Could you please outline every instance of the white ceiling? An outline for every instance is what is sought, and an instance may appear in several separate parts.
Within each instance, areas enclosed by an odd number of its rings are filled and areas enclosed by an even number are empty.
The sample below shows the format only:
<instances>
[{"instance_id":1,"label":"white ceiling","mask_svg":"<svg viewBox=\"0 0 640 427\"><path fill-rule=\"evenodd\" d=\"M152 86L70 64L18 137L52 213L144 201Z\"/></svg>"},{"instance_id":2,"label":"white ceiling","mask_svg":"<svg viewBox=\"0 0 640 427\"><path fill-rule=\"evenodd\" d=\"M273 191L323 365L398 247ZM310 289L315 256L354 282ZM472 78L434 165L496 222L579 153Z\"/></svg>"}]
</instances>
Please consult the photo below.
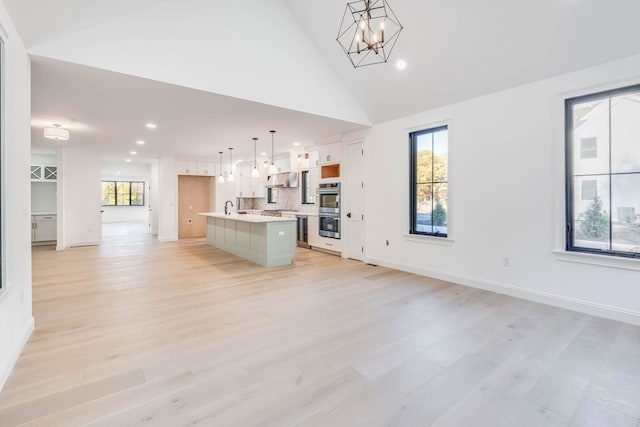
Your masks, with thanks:
<instances>
[{"instance_id":1,"label":"white ceiling","mask_svg":"<svg viewBox=\"0 0 640 427\"><path fill-rule=\"evenodd\" d=\"M636 0L543 0L527 2L508 0L388 0L405 28L390 60L405 59L409 67L401 72L390 63L354 69L335 40L347 0L50 0L3 0L31 53L68 62L33 59L33 114L36 127L50 119L76 119L73 139L86 136L115 159L138 137L157 138L157 147L149 145L147 155L167 154L201 156L227 145L238 146L258 135L262 144L269 141L268 128L278 128L276 142L284 147L295 139L311 141L537 80L627 56L640 53L640 3ZM153 135L139 127L148 119L158 120L160 127ZM157 80L149 81L75 65L70 62ZM40 143L41 130L34 130L34 146Z\"/></svg>"},{"instance_id":2,"label":"white ceiling","mask_svg":"<svg viewBox=\"0 0 640 427\"><path fill-rule=\"evenodd\" d=\"M253 137L258 137L257 150L271 155L271 129L275 130L275 152L294 151L321 140L364 127L338 120L229 97L118 73L40 57L32 57L32 147L40 150L53 147L73 145L94 148L106 161L123 161L126 157L138 161L148 161L159 156L176 156L188 159L219 159L218 151L224 151L224 161L229 162L228 147L234 147L234 160L253 160ZM50 126L52 122L60 123L71 132L71 140L56 142L43 138L43 128ZM153 131L144 126L150 121L159 127ZM146 141L144 146L136 145L138 139ZM139 152L134 156L128 155L131 150ZM294 142L301 143L297 148Z\"/></svg>"}]
</instances>

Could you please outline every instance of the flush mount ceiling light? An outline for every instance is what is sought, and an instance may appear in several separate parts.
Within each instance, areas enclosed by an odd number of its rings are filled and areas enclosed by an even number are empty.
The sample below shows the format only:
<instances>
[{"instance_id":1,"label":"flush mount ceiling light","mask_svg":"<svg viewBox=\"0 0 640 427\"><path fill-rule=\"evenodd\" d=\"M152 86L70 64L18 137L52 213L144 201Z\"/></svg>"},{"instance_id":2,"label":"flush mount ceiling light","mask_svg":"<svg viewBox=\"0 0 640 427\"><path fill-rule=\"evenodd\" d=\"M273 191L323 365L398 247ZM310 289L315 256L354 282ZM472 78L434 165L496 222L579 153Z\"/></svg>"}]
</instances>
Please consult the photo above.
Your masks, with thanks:
<instances>
[{"instance_id":1,"label":"flush mount ceiling light","mask_svg":"<svg viewBox=\"0 0 640 427\"><path fill-rule=\"evenodd\" d=\"M347 3L338 35L337 40L355 68L357 67L387 62L403 28L398 19L386 0L359 0Z\"/></svg>"},{"instance_id":2,"label":"flush mount ceiling light","mask_svg":"<svg viewBox=\"0 0 640 427\"><path fill-rule=\"evenodd\" d=\"M258 178L260 175L257 166L257 153L256 149L257 143L258 138L257 137L253 137L255 138L252 138L254 143L254 168L253 168L251 176L254 178Z\"/></svg>"},{"instance_id":3,"label":"flush mount ceiling light","mask_svg":"<svg viewBox=\"0 0 640 427\"><path fill-rule=\"evenodd\" d=\"M219 152L220 158L220 174L218 178L218 183L224 183L225 181L223 175L222 158L223 152L221 151Z\"/></svg>"},{"instance_id":4,"label":"flush mount ceiling light","mask_svg":"<svg viewBox=\"0 0 640 427\"><path fill-rule=\"evenodd\" d=\"M65 129L62 129L60 124L53 124L53 127L48 127L44 129L44 137L49 139L58 140L69 140L69 131Z\"/></svg>"},{"instance_id":5,"label":"flush mount ceiling light","mask_svg":"<svg viewBox=\"0 0 640 427\"><path fill-rule=\"evenodd\" d=\"M271 161L268 172L270 176L276 173L277 173L277 169L274 163L274 134L276 133L275 129L270 131L272 138L272 152Z\"/></svg>"}]
</instances>

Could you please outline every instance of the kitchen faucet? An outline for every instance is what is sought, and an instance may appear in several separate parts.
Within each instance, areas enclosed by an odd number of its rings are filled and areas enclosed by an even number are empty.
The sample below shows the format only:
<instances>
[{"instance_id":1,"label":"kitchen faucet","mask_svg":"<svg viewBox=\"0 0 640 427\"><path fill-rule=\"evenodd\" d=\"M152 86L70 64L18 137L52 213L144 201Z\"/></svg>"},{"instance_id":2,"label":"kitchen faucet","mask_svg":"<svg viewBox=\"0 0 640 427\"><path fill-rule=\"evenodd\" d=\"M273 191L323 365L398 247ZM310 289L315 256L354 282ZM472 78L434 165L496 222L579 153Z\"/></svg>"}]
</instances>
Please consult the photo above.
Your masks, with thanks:
<instances>
[{"instance_id":1,"label":"kitchen faucet","mask_svg":"<svg viewBox=\"0 0 640 427\"><path fill-rule=\"evenodd\" d=\"M230 215L231 213L228 209L228 204L230 204L232 208L234 206L232 202L233 201L228 200L224 202L226 203L225 204L224 209L225 215Z\"/></svg>"}]
</instances>

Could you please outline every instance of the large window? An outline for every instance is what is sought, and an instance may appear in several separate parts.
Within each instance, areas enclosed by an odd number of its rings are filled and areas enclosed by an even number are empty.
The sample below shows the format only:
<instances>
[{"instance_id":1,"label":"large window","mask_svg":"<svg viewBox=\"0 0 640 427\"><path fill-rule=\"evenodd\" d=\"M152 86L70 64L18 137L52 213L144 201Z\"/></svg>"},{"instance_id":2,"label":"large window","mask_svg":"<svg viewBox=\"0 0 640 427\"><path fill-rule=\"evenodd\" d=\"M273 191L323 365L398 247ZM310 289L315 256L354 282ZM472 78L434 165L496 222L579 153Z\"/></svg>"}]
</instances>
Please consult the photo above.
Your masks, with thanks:
<instances>
[{"instance_id":1,"label":"large window","mask_svg":"<svg viewBox=\"0 0 640 427\"><path fill-rule=\"evenodd\" d=\"M410 192L410 234L428 235L440 237L448 237L448 218L449 214L448 203L448 126L442 126L410 133Z\"/></svg>"},{"instance_id":2,"label":"large window","mask_svg":"<svg viewBox=\"0 0 640 427\"><path fill-rule=\"evenodd\" d=\"M566 250L632 257L640 257L640 85L569 99L565 103L566 143L567 233Z\"/></svg>"},{"instance_id":3,"label":"large window","mask_svg":"<svg viewBox=\"0 0 640 427\"><path fill-rule=\"evenodd\" d=\"M145 187L144 182L124 181L102 181L102 206L144 206L144 199Z\"/></svg>"}]
</instances>

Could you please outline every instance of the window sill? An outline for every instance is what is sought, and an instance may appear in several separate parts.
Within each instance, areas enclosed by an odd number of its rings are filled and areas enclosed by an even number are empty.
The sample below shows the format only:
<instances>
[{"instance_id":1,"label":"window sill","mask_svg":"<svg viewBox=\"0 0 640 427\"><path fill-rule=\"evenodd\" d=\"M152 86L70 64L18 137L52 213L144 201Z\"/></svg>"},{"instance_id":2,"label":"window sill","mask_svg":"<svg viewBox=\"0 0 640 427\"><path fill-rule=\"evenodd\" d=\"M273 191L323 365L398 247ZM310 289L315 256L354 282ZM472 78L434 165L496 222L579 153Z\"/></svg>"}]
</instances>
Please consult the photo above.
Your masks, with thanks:
<instances>
[{"instance_id":1,"label":"window sill","mask_svg":"<svg viewBox=\"0 0 640 427\"><path fill-rule=\"evenodd\" d=\"M404 234L405 241L408 241L446 246L453 246L455 240L449 237L445 238L432 236L421 235L409 234Z\"/></svg>"},{"instance_id":2,"label":"window sill","mask_svg":"<svg viewBox=\"0 0 640 427\"><path fill-rule=\"evenodd\" d=\"M553 252L557 260L562 261L579 263L593 265L640 271L640 259L627 258L604 255L591 254L587 253L571 252L559 250L554 250Z\"/></svg>"}]
</instances>

